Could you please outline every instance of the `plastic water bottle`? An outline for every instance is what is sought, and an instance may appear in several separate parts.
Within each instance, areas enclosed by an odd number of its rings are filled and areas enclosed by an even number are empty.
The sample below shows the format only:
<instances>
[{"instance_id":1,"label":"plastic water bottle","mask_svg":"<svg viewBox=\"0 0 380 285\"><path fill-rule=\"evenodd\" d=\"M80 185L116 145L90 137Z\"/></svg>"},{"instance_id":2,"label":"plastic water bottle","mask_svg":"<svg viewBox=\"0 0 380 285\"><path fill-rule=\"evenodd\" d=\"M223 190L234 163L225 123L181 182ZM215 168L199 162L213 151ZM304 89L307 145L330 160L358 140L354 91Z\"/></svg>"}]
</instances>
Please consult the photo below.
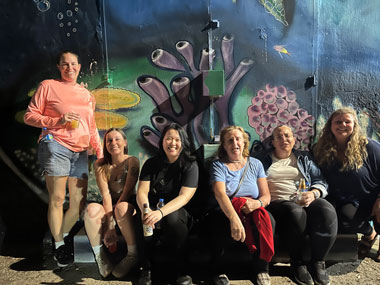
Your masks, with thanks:
<instances>
[{"instance_id":1,"label":"plastic water bottle","mask_svg":"<svg viewBox=\"0 0 380 285\"><path fill-rule=\"evenodd\" d=\"M153 228L151 226L144 224L143 225L143 232L145 237L148 237L153 235ZM147 203L146 203L144 204L143 205L143 211L145 217L145 214L149 213L149 207Z\"/></svg>"},{"instance_id":2,"label":"plastic water bottle","mask_svg":"<svg viewBox=\"0 0 380 285\"><path fill-rule=\"evenodd\" d=\"M47 141L52 141L53 139L53 135L49 133L46 127L45 126L42 130L42 134L43 136L46 140Z\"/></svg>"},{"instance_id":3,"label":"plastic water bottle","mask_svg":"<svg viewBox=\"0 0 380 285\"><path fill-rule=\"evenodd\" d=\"M156 208L157 210L162 208L164 205L164 199L160 198L156 206ZM155 224L155 228L157 229L161 229L161 220L159 221Z\"/></svg>"}]
</instances>

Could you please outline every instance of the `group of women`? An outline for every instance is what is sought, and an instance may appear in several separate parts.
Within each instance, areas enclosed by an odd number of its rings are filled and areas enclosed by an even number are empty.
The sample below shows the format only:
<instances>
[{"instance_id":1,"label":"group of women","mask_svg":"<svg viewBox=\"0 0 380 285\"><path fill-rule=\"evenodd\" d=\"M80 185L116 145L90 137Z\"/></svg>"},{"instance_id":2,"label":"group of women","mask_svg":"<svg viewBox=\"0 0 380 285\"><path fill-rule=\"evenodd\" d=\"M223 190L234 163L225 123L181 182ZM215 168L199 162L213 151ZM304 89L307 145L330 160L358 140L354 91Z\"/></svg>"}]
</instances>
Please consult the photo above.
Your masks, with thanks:
<instances>
[{"instance_id":1,"label":"group of women","mask_svg":"<svg viewBox=\"0 0 380 285\"><path fill-rule=\"evenodd\" d=\"M111 275L121 279L139 264L143 268L138 284L151 284L151 261L154 245L160 243L175 262L173 281L177 284L193 284L184 260L187 237L195 221L185 207L195 194L198 184L199 171L197 163L190 151L190 144L185 130L176 123L170 124L162 131L158 154L145 162L139 175L140 166L137 158L128 154L127 138L121 129L111 128L105 134L102 149L94 118L95 103L87 90L77 83L80 66L78 55L68 51L60 54L57 63L61 76L61 80L46 80L41 83L30 103L24 119L27 124L43 129L39 142L38 154L49 194L48 221L55 244L54 256L59 266L66 266L72 258L69 242L65 238L85 206L88 173L87 160L87 149L90 144L95 151L98 159L95 163L96 180L103 199L102 204L94 203L87 205L84 215L85 228L93 250L100 274L104 277ZM294 150L295 140L291 127L278 125L273 132L271 148L254 158L249 154L249 137L242 127L230 126L221 130L218 157L211 165L211 184L218 205L208 213L208 223L213 242L213 263L223 258L223 247L231 241L244 243L252 257L253 278L257 284L271 284L268 265L274 253L274 234L276 230L288 249L294 280L299 284L330 284L329 277L325 268L325 259L335 240L337 232L363 233L359 248L363 255L370 250L380 232L380 144L362 135L355 111L350 108L342 108L331 114L312 153ZM114 252L121 235L127 246L126 255L115 265L109 259L109 252ZM213 284L229 284L228 276L212 264ZM159 226L161 231L148 238L143 238L143 226L153 229ZM69 209L64 213L63 208L67 184L69 191ZM303 179L308 191L298 193L298 183ZM159 199L164 199L165 204L159 208L155 207ZM310 251L310 261L305 258L304 251ZM376 258L380 262L380 248Z\"/></svg>"}]
</instances>

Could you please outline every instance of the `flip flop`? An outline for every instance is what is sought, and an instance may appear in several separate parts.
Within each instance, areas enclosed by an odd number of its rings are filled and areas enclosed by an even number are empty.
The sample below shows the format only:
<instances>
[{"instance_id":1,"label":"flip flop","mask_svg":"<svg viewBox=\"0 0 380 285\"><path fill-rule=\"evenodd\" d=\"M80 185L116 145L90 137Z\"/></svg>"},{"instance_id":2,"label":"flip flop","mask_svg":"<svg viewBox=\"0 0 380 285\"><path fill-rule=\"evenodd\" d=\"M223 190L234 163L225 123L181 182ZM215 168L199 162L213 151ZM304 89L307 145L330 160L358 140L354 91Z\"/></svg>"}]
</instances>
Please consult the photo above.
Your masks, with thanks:
<instances>
[{"instance_id":1,"label":"flip flop","mask_svg":"<svg viewBox=\"0 0 380 285\"><path fill-rule=\"evenodd\" d=\"M377 262L380 262L380 248L377 252L376 257L373 259Z\"/></svg>"},{"instance_id":2,"label":"flip flop","mask_svg":"<svg viewBox=\"0 0 380 285\"><path fill-rule=\"evenodd\" d=\"M360 254L364 256L368 254L370 251L373 245L376 242L378 235L377 233L374 238L371 240L369 239L365 236L364 235L362 236L358 246L359 252Z\"/></svg>"}]
</instances>

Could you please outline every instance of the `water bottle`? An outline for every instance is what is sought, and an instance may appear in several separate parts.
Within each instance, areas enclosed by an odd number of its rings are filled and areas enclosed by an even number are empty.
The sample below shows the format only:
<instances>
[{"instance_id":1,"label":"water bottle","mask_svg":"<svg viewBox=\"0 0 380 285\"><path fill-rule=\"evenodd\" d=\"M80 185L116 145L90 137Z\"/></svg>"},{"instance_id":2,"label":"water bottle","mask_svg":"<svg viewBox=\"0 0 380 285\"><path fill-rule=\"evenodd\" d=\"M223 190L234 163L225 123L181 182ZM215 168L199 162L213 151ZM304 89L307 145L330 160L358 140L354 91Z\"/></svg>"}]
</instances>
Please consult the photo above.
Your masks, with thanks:
<instances>
[{"instance_id":1,"label":"water bottle","mask_svg":"<svg viewBox=\"0 0 380 285\"><path fill-rule=\"evenodd\" d=\"M46 141L52 141L53 139L53 135L49 133L46 127L45 126L42 130L42 134Z\"/></svg>"},{"instance_id":2,"label":"water bottle","mask_svg":"<svg viewBox=\"0 0 380 285\"><path fill-rule=\"evenodd\" d=\"M160 198L156 206L156 208L157 210L162 208L164 205L164 199ZM161 220L159 221L155 224L155 228L157 229L161 229Z\"/></svg>"},{"instance_id":3,"label":"water bottle","mask_svg":"<svg viewBox=\"0 0 380 285\"><path fill-rule=\"evenodd\" d=\"M143 225L143 232L145 237L148 237L153 235L153 228L151 226L144 224ZM146 203L144 204L143 205L143 211L145 217L145 214L149 213L149 207L147 203Z\"/></svg>"}]
</instances>

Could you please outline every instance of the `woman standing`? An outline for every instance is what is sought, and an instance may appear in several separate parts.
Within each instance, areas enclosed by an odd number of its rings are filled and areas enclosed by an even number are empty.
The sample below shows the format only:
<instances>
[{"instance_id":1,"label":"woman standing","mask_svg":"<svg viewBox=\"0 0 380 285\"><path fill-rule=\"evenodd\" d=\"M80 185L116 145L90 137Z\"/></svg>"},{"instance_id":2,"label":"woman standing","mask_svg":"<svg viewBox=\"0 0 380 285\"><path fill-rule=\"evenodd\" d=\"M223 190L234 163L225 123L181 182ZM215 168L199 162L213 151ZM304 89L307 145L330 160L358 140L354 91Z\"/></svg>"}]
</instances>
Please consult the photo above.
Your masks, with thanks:
<instances>
[{"instance_id":1,"label":"woman standing","mask_svg":"<svg viewBox=\"0 0 380 285\"><path fill-rule=\"evenodd\" d=\"M255 274L255 278L258 284L270 284L270 278L268 273L269 267L269 262L274 254L273 243L273 230L270 214L264 209L270 202L270 195L264 169L260 161L256 159L249 157L249 143L248 136L242 127L236 126L230 126L221 130L220 135L220 139L221 143L218 149L218 160L213 162L211 178L213 190L220 209L215 210L212 214L208 224L211 226L214 233L215 259L220 259L223 248L225 243L232 238L234 241L245 242L249 251L252 255L253 261L252 270ZM214 267L215 275L213 281L216 284L229 284L228 277L224 274L219 274Z\"/></svg>"},{"instance_id":2,"label":"woman standing","mask_svg":"<svg viewBox=\"0 0 380 285\"><path fill-rule=\"evenodd\" d=\"M333 206L323 198L327 195L327 184L322 175L320 170L307 152L294 150L295 139L291 129L287 126L282 125L275 128L272 135L272 142L273 148L263 153L258 157L262 162L266 171L270 193L272 198L271 203L266 209L274 216L281 241L284 241L289 253L294 278L297 284L316 284L327 285L330 281L325 266L325 259L336 238L337 230L337 217ZM302 179L310 186L305 193L299 193L296 184ZM311 253L311 260L309 269L303 254L308 249ZM310 238L310 244L304 241L307 234Z\"/></svg>"},{"instance_id":3,"label":"woman standing","mask_svg":"<svg viewBox=\"0 0 380 285\"><path fill-rule=\"evenodd\" d=\"M190 155L190 144L186 132L182 127L175 123L171 123L170 125L166 126L162 132L159 144L159 154L145 162L141 171L137 194L137 202L142 214L142 223L153 228L160 222L161 232L161 236L157 236L155 231L153 239L162 241L168 249L168 253L174 256L176 263L176 267L172 271L177 278L175 284L192 284L192 278L185 274L186 269L184 263L184 259L183 255L185 242L192 225L193 219L189 213L184 207L190 200L193 196L197 188L198 182L198 166L194 157ZM139 284L150 284L150 261L152 252L148 249L145 253L142 261L144 269L143 276L139 279ZM159 209L154 209L159 200L164 198L165 206ZM144 205L148 205L148 213L144 215ZM145 248L152 246L150 241L146 241Z\"/></svg>"},{"instance_id":4,"label":"woman standing","mask_svg":"<svg viewBox=\"0 0 380 285\"><path fill-rule=\"evenodd\" d=\"M134 192L139 172L139 162L136 157L128 155L128 145L125 134L121 129L115 128L111 128L104 134L104 158L96 161L95 166L96 180L103 199L103 204L92 203L87 206L84 218L86 232L91 244L100 273L103 277L107 277L111 272L115 277L120 278L126 275L137 263L137 252L135 235L133 221L133 216L136 212L135 194ZM110 252L114 251L117 246L118 236L118 232L120 231L127 245L127 255L114 267L107 257L105 246Z\"/></svg>"},{"instance_id":5,"label":"woman standing","mask_svg":"<svg viewBox=\"0 0 380 285\"><path fill-rule=\"evenodd\" d=\"M338 215L339 225L339 232L346 233L359 233L363 234L359 247L359 253L365 255L369 252L377 237L380 232L380 143L367 138L362 133L358 121L356 113L352 108L346 107L337 110L332 113L325 126L317 143L314 148L314 155L329 185L329 194L328 199L332 202L336 209ZM380 261L380 247L376 257L376 261ZM369 223L372 219L375 228Z\"/></svg>"},{"instance_id":6,"label":"woman standing","mask_svg":"<svg viewBox=\"0 0 380 285\"><path fill-rule=\"evenodd\" d=\"M38 156L41 167L45 176L46 184L49 193L48 220L51 233L55 241L55 248L54 257L57 261L58 266L65 267L73 260L73 253L69 241L64 239L78 219L85 203L87 188L88 174L87 151L90 144L96 152L98 158L103 157L101 144L94 117L95 101L88 90L76 82L81 68L78 55L65 50L58 57L57 67L62 78L58 80L45 80L41 82L28 107L23 119L26 124L43 129L39 139ZM63 208L66 192L66 184L68 184L69 192L69 209L63 214Z\"/></svg>"}]
</instances>

